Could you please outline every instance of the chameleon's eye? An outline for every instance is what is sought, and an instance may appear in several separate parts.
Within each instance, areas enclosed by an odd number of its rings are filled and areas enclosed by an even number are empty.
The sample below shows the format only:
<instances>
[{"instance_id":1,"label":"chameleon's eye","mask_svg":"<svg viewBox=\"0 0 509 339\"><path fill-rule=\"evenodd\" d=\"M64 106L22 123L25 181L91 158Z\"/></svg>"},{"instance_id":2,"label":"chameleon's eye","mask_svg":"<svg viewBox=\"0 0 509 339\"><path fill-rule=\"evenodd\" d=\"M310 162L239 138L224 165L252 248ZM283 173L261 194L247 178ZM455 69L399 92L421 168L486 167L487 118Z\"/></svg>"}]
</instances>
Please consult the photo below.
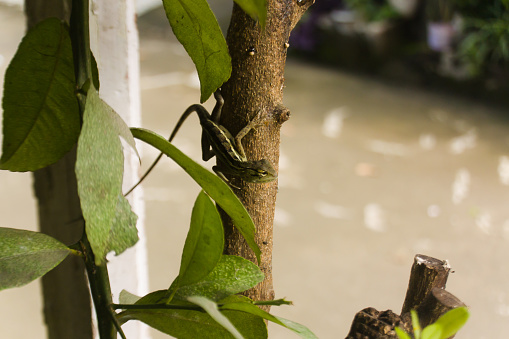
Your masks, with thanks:
<instances>
[{"instance_id":1,"label":"chameleon's eye","mask_svg":"<svg viewBox=\"0 0 509 339\"><path fill-rule=\"evenodd\" d=\"M266 171L262 170L258 170L258 175L262 177L266 176L268 173Z\"/></svg>"}]
</instances>

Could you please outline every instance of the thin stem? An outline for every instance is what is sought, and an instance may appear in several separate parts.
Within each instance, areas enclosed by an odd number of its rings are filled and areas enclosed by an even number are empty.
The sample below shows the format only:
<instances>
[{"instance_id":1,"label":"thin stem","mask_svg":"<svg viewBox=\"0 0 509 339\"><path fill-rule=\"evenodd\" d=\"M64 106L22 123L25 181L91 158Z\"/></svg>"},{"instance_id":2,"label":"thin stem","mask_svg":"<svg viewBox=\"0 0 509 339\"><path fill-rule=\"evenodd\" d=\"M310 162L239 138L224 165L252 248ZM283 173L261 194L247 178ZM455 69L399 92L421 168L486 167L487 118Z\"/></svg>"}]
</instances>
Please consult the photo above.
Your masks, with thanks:
<instances>
[{"instance_id":1,"label":"thin stem","mask_svg":"<svg viewBox=\"0 0 509 339\"><path fill-rule=\"evenodd\" d=\"M181 310L185 310L204 311L201 307L193 305L185 305L163 304L113 304L110 306L114 309L133 310L145 310L156 309ZM292 305L292 301L287 301L283 299L276 299L278 300L262 301L253 301L253 305L269 305L273 306L288 305ZM220 303L216 305L220 308L226 304Z\"/></svg>"},{"instance_id":2,"label":"thin stem","mask_svg":"<svg viewBox=\"0 0 509 339\"><path fill-rule=\"evenodd\" d=\"M293 305L293 302L282 299L276 299L274 300L261 300L253 301L253 304L258 306L263 305L277 306L286 305Z\"/></svg>"},{"instance_id":3,"label":"thin stem","mask_svg":"<svg viewBox=\"0 0 509 339\"><path fill-rule=\"evenodd\" d=\"M89 281L92 298L94 303L98 322L99 335L101 339L115 339L117 331L115 327L114 321L112 321L112 310L111 305L113 305L108 273L106 264L96 265L94 255L85 233L84 234L81 241L85 255L85 263Z\"/></svg>"},{"instance_id":4,"label":"thin stem","mask_svg":"<svg viewBox=\"0 0 509 339\"><path fill-rule=\"evenodd\" d=\"M81 251L84 257L92 298L94 304L98 322L99 337L102 339L117 339L117 332L114 319L117 316L111 307L112 299L110 283L106 264L96 265L95 261L95 257L85 231L80 241ZM81 113L83 116L86 100L86 94L89 85L92 81L92 68L89 31L89 0L72 0L71 23L70 33L73 49L77 90Z\"/></svg>"},{"instance_id":5,"label":"thin stem","mask_svg":"<svg viewBox=\"0 0 509 339\"><path fill-rule=\"evenodd\" d=\"M73 0L72 4L71 21L70 20L71 27L71 35L73 47L76 79L77 83L77 87L81 90L83 86L87 81L92 79L92 66L90 46L89 27L89 4L88 0Z\"/></svg>"},{"instance_id":6,"label":"thin stem","mask_svg":"<svg viewBox=\"0 0 509 339\"><path fill-rule=\"evenodd\" d=\"M76 256L83 257L85 256L84 253L79 250L76 250L69 247L69 251L72 252L70 253Z\"/></svg>"}]
</instances>

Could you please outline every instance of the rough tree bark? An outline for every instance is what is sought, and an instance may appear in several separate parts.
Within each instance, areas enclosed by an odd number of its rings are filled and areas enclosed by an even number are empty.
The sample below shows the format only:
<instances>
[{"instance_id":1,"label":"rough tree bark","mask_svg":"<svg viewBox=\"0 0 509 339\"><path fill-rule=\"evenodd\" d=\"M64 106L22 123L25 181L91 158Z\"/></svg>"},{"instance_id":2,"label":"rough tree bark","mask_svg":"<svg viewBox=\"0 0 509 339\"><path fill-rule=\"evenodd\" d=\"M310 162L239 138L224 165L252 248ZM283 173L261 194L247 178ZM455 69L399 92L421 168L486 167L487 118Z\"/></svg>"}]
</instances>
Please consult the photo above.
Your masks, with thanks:
<instances>
[{"instance_id":1,"label":"rough tree bark","mask_svg":"<svg viewBox=\"0 0 509 339\"><path fill-rule=\"evenodd\" d=\"M243 143L248 159L267 159L278 169L280 134L281 124L289 119L289 110L283 106L284 70L290 33L293 28L307 8L312 4L314 0L267 0L267 27L262 31L259 25L241 10L238 6L234 5L231 21L227 36L227 41L232 60L232 76L221 89L225 100L221 123L234 135L239 131L255 116L258 111L262 110L267 123L246 136ZM265 276L265 280L255 288L247 292L248 297L258 300L270 300L274 298L272 279L273 222L277 189L277 181L267 184L248 184L232 178L233 184L238 187L237 194L250 214L257 228L256 240L262 252L260 266ZM225 254L239 255L252 261L256 260L252 252L227 216L222 214L225 227Z\"/></svg>"},{"instance_id":2,"label":"rough tree bark","mask_svg":"<svg viewBox=\"0 0 509 339\"><path fill-rule=\"evenodd\" d=\"M75 256L69 256L64 262L43 277L41 281L44 307L44 317L47 327L48 339L74 338L81 339L89 339L93 337L92 326L91 304L83 260ZM37 199L40 231L54 237L67 244L72 244L78 241L81 237L84 227L78 195L74 166L76 155L75 148L55 164L34 172L34 188ZM25 0L25 8L28 29L48 17L57 17L68 22L71 8L71 0Z\"/></svg>"}]
</instances>

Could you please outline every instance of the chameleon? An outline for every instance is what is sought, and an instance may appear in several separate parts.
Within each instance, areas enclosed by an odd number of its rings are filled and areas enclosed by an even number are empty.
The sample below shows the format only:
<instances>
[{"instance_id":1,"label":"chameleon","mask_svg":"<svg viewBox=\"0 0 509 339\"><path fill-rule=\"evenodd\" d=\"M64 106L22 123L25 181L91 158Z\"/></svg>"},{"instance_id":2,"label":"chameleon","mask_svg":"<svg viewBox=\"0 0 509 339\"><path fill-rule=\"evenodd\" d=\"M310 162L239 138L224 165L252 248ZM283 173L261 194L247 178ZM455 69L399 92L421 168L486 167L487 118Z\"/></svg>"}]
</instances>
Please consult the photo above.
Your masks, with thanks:
<instances>
[{"instance_id":1,"label":"chameleon","mask_svg":"<svg viewBox=\"0 0 509 339\"><path fill-rule=\"evenodd\" d=\"M271 163L267 159L255 160L248 160L241 142L242 138L251 130L262 124L261 110L235 137L224 127L219 122L224 102L219 90L213 94L216 102L211 115L202 105L196 104L189 106L179 119L167 141L171 142L184 122L193 112L197 113L202 128L201 143L203 161L208 161L215 155L225 166L220 170L217 165L212 168L215 173L227 183L234 187L225 176L225 174L240 178L246 182L255 183L265 183L273 181L277 179L277 174ZM140 179L125 195L127 195L131 192L141 183L157 164L164 153L160 153L153 163Z\"/></svg>"}]
</instances>

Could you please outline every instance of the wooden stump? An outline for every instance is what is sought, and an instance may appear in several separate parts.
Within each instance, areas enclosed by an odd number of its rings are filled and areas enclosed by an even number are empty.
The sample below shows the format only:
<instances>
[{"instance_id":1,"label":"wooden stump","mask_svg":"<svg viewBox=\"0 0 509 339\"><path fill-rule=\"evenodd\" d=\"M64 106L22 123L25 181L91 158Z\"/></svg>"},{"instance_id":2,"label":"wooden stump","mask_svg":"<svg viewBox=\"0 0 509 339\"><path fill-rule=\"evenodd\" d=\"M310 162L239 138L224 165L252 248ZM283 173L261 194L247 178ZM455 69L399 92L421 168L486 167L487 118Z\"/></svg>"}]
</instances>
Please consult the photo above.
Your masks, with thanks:
<instances>
[{"instance_id":1,"label":"wooden stump","mask_svg":"<svg viewBox=\"0 0 509 339\"><path fill-rule=\"evenodd\" d=\"M405 324L402 322L401 317L390 310L380 312L373 308L369 307L362 310L356 314L349 334L345 339L357 339L386 338L388 339L397 338L394 329L397 326L405 328Z\"/></svg>"},{"instance_id":2,"label":"wooden stump","mask_svg":"<svg viewBox=\"0 0 509 339\"><path fill-rule=\"evenodd\" d=\"M447 261L437 259L427 256L419 254L415 256L411 270L408 288L400 316L389 310L380 312L373 308L366 308L357 313L354 318L350 331L345 339L389 339L398 338L393 328L400 327L408 333L411 333L412 325L410 310L415 309L418 314L422 328L434 322L445 313L449 310L466 305L453 295L445 290L447 279L451 269Z\"/></svg>"},{"instance_id":3,"label":"wooden stump","mask_svg":"<svg viewBox=\"0 0 509 339\"><path fill-rule=\"evenodd\" d=\"M447 279L450 271L450 267L447 261L444 261L423 255L416 255L414 259L414 263L411 270L409 283L404 303L402 309L401 314L408 313L411 309L415 309L424 299L430 292L434 288L444 289L446 285Z\"/></svg>"}]
</instances>

